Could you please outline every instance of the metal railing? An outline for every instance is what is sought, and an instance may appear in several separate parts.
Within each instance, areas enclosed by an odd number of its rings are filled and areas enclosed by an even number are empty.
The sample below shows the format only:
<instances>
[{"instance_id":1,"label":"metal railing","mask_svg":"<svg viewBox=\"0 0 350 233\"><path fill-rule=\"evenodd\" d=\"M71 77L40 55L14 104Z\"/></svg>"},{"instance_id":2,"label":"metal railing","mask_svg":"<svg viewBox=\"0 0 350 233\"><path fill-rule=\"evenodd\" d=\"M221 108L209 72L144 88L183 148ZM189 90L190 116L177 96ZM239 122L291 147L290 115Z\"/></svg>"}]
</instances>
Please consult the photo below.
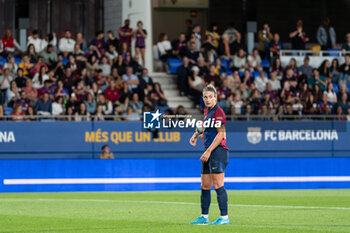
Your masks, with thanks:
<instances>
[{"instance_id":1,"label":"metal railing","mask_svg":"<svg viewBox=\"0 0 350 233\"><path fill-rule=\"evenodd\" d=\"M350 115L226 115L227 121L299 121L303 120L316 121L350 121ZM53 121L78 121L76 122L85 121L95 121L96 116L94 115L89 116L83 115L29 115L21 116L9 115L4 116L0 116L0 121ZM128 121L128 116L124 115L103 115L104 120L96 119L96 121ZM193 118L198 119L202 121L203 115L192 115L188 118ZM139 115L140 121L141 121L143 116Z\"/></svg>"}]
</instances>

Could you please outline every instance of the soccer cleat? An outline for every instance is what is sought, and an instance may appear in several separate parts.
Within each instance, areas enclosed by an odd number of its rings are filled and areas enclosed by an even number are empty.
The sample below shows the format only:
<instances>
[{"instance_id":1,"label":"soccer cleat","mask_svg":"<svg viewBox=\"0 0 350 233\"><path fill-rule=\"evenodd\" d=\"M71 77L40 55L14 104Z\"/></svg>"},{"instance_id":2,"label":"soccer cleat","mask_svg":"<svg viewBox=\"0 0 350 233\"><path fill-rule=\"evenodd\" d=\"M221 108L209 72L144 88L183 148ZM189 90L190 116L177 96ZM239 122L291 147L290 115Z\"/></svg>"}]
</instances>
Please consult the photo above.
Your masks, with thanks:
<instances>
[{"instance_id":1,"label":"soccer cleat","mask_svg":"<svg viewBox=\"0 0 350 233\"><path fill-rule=\"evenodd\" d=\"M217 220L209 224L210 225L219 225L230 224L230 223L229 219L224 219L220 217L217 219Z\"/></svg>"},{"instance_id":2,"label":"soccer cleat","mask_svg":"<svg viewBox=\"0 0 350 233\"><path fill-rule=\"evenodd\" d=\"M207 225L209 223L209 219L202 216L199 217L194 221L189 224L196 225Z\"/></svg>"}]
</instances>

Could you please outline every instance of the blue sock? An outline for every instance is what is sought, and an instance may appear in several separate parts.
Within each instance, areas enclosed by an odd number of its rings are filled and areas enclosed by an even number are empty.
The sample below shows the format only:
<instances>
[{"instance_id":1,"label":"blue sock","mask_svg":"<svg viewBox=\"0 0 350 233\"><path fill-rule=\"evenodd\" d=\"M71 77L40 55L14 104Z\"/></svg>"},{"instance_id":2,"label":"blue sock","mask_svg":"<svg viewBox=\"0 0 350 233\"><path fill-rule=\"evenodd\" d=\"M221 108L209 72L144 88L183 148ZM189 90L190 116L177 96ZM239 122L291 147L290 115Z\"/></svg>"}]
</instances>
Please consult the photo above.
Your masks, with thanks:
<instances>
[{"instance_id":1,"label":"blue sock","mask_svg":"<svg viewBox=\"0 0 350 233\"><path fill-rule=\"evenodd\" d=\"M217 195L217 199L221 215L222 216L226 216L228 213L228 200L227 193L224 186L221 187L217 189L216 190Z\"/></svg>"},{"instance_id":2,"label":"blue sock","mask_svg":"<svg viewBox=\"0 0 350 233\"><path fill-rule=\"evenodd\" d=\"M210 203L211 201L211 190L203 190L202 188L201 193L201 203L202 215L208 215Z\"/></svg>"}]
</instances>

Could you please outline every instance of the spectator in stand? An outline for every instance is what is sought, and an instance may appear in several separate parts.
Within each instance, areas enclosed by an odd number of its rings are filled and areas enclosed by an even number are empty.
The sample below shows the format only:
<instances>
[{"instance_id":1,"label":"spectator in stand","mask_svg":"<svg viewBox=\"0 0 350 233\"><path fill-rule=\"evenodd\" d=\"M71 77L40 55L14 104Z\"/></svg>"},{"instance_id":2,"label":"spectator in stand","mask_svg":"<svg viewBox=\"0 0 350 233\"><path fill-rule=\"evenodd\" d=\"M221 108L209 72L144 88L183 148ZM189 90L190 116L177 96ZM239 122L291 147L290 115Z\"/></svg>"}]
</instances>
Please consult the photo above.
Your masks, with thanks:
<instances>
[{"instance_id":1,"label":"spectator in stand","mask_svg":"<svg viewBox=\"0 0 350 233\"><path fill-rule=\"evenodd\" d=\"M267 23L263 23L263 27L262 29L258 31L258 38L259 42L258 46L258 50L261 58L266 59L268 58L268 53L269 45L273 37L272 33L270 32L270 28L268 24Z\"/></svg>"},{"instance_id":2,"label":"spectator in stand","mask_svg":"<svg viewBox=\"0 0 350 233\"><path fill-rule=\"evenodd\" d=\"M277 77L276 72L272 72L271 74L270 72L270 80L267 82L271 83L271 86L272 90L277 91L281 89L281 84L279 80L277 80L276 75Z\"/></svg>"},{"instance_id":3,"label":"spectator in stand","mask_svg":"<svg viewBox=\"0 0 350 233\"><path fill-rule=\"evenodd\" d=\"M54 92L52 87L52 83L51 80L46 80L44 83L43 87L39 89L38 90L38 96L40 97L45 93L49 93L49 96L53 101L54 97Z\"/></svg>"},{"instance_id":4,"label":"spectator in stand","mask_svg":"<svg viewBox=\"0 0 350 233\"><path fill-rule=\"evenodd\" d=\"M199 68L197 66L193 66L191 69L191 74L190 74L188 79L189 91L189 95L191 96L194 103L194 107L198 107L200 104L200 100L205 83L203 78L199 76L199 72L200 72Z\"/></svg>"},{"instance_id":5,"label":"spectator in stand","mask_svg":"<svg viewBox=\"0 0 350 233\"><path fill-rule=\"evenodd\" d=\"M199 52L196 51L196 44L193 42L191 42L189 48L186 52L185 55L189 60L189 62L193 65L195 65L199 56Z\"/></svg>"},{"instance_id":6,"label":"spectator in stand","mask_svg":"<svg viewBox=\"0 0 350 233\"><path fill-rule=\"evenodd\" d=\"M72 40L72 34L70 30L65 30L65 37L61 38L59 41L59 49L62 53L63 51L64 56L67 57L68 53L73 52L74 48L74 46L76 42L73 38Z\"/></svg>"},{"instance_id":7,"label":"spectator in stand","mask_svg":"<svg viewBox=\"0 0 350 233\"><path fill-rule=\"evenodd\" d=\"M232 44L229 43L229 35L227 34L223 34L221 42L219 44L218 51L218 55L222 58L227 60L232 58L233 53L233 49Z\"/></svg>"},{"instance_id":8,"label":"spectator in stand","mask_svg":"<svg viewBox=\"0 0 350 233\"><path fill-rule=\"evenodd\" d=\"M330 24L330 20L328 17L323 20L323 25L322 25L318 28L316 36L317 40L317 41L321 46L322 50L332 49L335 48L336 42L336 34L334 29Z\"/></svg>"},{"instance_id":9,"label":"spectator in stand","mask_svg":"<svg viewBox=\"0 0 350 233\"><path fill-rule=\"evenodd\" d=\"M256 77L254 82L256 87L259 91L261 93L263 93L266 89L266 85L268 81L268 79L265 75L265 71L261 70L258 77Z\"/></svg>"},{"instance_id":10,"label":"spectator in stand","mask_svg":"<svg viewBox=\"0 0 350 233\"><path fill-rule=\"evenodd\" d=\"M90 115L89 111L88 113L86 107L86 106L84 102L81 102L79 105L79 109L75 114L75 121L89 121L91 120Z\"/></svg>"},{"instance_id":11,"label":"spectator in stand","mask_svg":"<svg viewBox=\"0 0 350 233\"><path fill-rule=\"evenodd\" d=\"M97 105L96 111L94 115L94 121L105 121L104 113L103 110L103 106L101 105Z\"/></svg>"},{"instance_id":12,"label":"spectator in stand","mask_svg":"<svg viewBox=\"0 0 350 233\"><path fill-rule=\"evenodd\" d=\"M144 104L143 103L139 98L139 97L138 93L133 93L132 96L132 98L130 102L129 101L129 106L131 106L132 107L134 112L138 114L138 115L142 113L142 109Z\"/></svg>"},{"instance_id":13,"label":"spectator in stand","mask_svg":"<svg viewBox=\"0 0 350 233\"><path fill-rule=\"evenodd\" d=\"M208 63L213 63L215 59L216 55L216 49L212 40L212 36L211 35L207 35L205 38L205 40L201 47L201 53L204 57L205 61ZM196 42L191 42L190 45L195 43ZM189 53L188 49L187 52L184 54Z\"/></svg>"},{"instance_id":14,"label":"spectator in stand","mask_svg":"<svg viewBox=\"0 0 350 233\"><path fill-rule=\"evenodd\" d=\"M326 82L326 78L322 75L320 75L319 71L317 69L313 69L313 75L312 77L308 79L308 84L310 87L314 87L315 85L319 86L319 87L322 91L325 90L325 87L327 83Z\"/></svg>"},{"instance_id":15,"label":"spectator in stand","mask_svg":"<svg viewBox=\"0 0 350 233\"><path fill-rule=\"evenodd\" d=\"M102 110L105 115L107 115L111 114L113 109L113 105L111 101L107 100L106 99L103 93L102 93L98 95L97 100L97 106L96 111L99 112L98 107L99 106L101 106Z\"/></svg>"},{"instance_id":16,"label":"spectator in stand","mask_svg":"<svg viewBox=\"0 0 350 233\"><path fill-rule=\"evenodd\" d=\"M289 70L291 69L292 71L293 69L294 75L299 75L299 71L297 65L296 59L294 57L292 58L291 58L289 63L284 69L284 73L285 73Z\"/></svg>"},{"instance_id":17,"label":"spectator in stand","mask_svg":"<svg viewBox=\"0 0 350 233\"><path fill-rule=\"evenodd\" d=\"M26 93L26 98L30 100L32 105L34 105L37 101L38 93L37 89L32 86L32 80L29 78L27 78L26 81L26 86L22 88L22 91Z\"/></svg>"},{"instance_id":18,"label":"spectator in stand","mask_svg":"<svg viewBox=\"0 0 350 233\"><path fill-rule=\"evenodd\" d=\"M10 54L14 54L16 48L20 53L21 51L20 46L18 42L12 36L12 31L9 29L7 29L6 28L4 37L1 38L3 48L3 52L2 56L6 57L6 56Z\"/></svg>"},{"instance_id":19,"label":"spectator in stand","mask_svg":"<svg viewBox=\"0 0 350 233\"><path fill-rule=\"evenodd\" d=\"M131 67L127 67L126 70L126 72L122 77L125 83L128 87L128 89L131 93L140 91L138 89L139 82L140 84L138 77L134 74L133 73L133 68Z\"/></svg>"},{"instance_id":20,"label":"spectator in stand","mask_svg":"<svg viewBox=\"0 0 350 233\"><path fill-rule=\"evenodd\" d=\"M222 81L221 80L220 76L216 74L215 73L215 65L213 64L211 65L210 65L209 69L209 73L204 77L205 85L211 84L215 86L216 87L220 87Z\"/></svg>"},{"instance_id":21,"label":"spectator in stand","mask_svg":"<svg viewBox=\"0 0 350 233\"><path fill-rule=\"evenodd\" d=\"M167 100L162 89L161 88L160 84L156 82L155 84L154 82L154 90L151 94L152 101L155 105L160 106L167 106Z\"/></svg>"},{"instance_id":22,"label":"spectator in stand","mask_svg":"<svg viewBox=\"0 0 350 233\"><path fill-rule=\"evenodd\" d=\"M343 111L344 112L348 112L348 109L350 109L350 107L348 99L348 94L346 93L342 93L341 98L338 102L337 105L338 109L340 107Z\"/></svg>"},{"instance_id":23,"label":"spectator in stand","mask_svg":"<svg viewBox=\"0 0 350 233\"><path fill-rule=\"evenodd\" d=\"M96 101L94 99L92 94L90 93L89 92L86 96L86 99L84 101L86 107L86 111L90 114L93 114L96 110Z\"/></svg>"},{"instance_id":24,"label":"spectator in stand","mask_svg":"<svg viewBox=\"0 0 350 233\"><path fill-rule=\"evenodd\" d=\"M277 79L282 79L283 74L283 70L280 58L278 57L277 56L275 60L274 58L274 61L271 67L270 68L270 72L275 72L276 74Z\"/></svg>"},{"instance_id":25,"label":"spectator in stand","mask_svg":"<svg viewBox=\"0 0 350 233\"><path fill-rule=\"evenodd\" d=\"M292 40L292 49L297 50L306 50L305 45L309 40L309 39L306 35L306 34L303 30L303 22L302 20L298 20L296 26L296 30L290 33L289 36Z\"/></svg>"},{"instance_id":26,"label":"spectator in stand","mask_svg":"<svg viewBox=\"0 0 350 233\"><path fill-rule=\"evenodd\" d=\"M332 61L330 69L330 74L331 82L334 83L338 83L339 79L340 72L339 71L339 63L338 59L334 58Z\"/></svg>"},{"instance_id":27,"label":"spectator in stand","mask_svg":"<svg viewBox=\"0 0 350 233\"><path fill-rule=\"evenodd\" d=\"M79 33L76 33L76 44L79 45L80 49L85 52L88 48L88 45L82 33L81 32L77 32Z\"/></svg>"},{"instance_id":28,"label":"spectator in stand","mask_svg":"<svg viewBox=\"0 0 350 233\"><path fill-rule=\"evenodd\" d=\"M114 63L117 62L118 56L118 51L117 53L116 48L113 44L109 44L108 46L108 50L106 51L105 55L108 59L111 65L112 64Z\"/></svg>"},{"instance_id":29,"label":"spectator in stand","mask_svg":"<svg viewBox=\"0 0 350 233\"><path fill-rule=\"evenodd\" d=\"M225 99L221 100L218 104L223 110L226 114L228 114L230 109L231 109L232 103L233 103L234 95L233 93L229 93L226 97Z\"/></svg>"},{"instance_id":30,"label":"spectator in stand","mask_svg":"<svg viewBox=\"0 0 350 233\"><path fill-rule=\"evenodd\" d=\"M343 83L347 83L349 82L350 66L350 54L346 54L345 57L345 61L339 68L340 75L339 76L339 84Z\"/></svg>"},{"instance_id":31,"label":"spectator in stand","mask_svg":"<svg viewBox=\"0 0 350 233\"><path fill-rule=\"evenodd\" d=\"M7 62L5 63L3 67L4 69L7 68L9 69L11 76L15 77L17 73L18 66L15 62L15 59L13 55L11 53L7 58Z\"/></svg>"},{"instance_id":32,"label":"spectator in stand","mask_svg":"<svg viewBox=\"0 0 350 233\"><path fill-rule=\"evenodd\" d=\"M313 68L309 65L310 59L307 55L304 59L304 61L303 65L299 67L299 70L302 76L303 74L306 78L307 79L311 77Z\"/></svg>"},{"instance_id":33,"label":"spectator in stand","mask_svg":"<svg viewBox=\"0 0 350 233\"><path fill-rule=\"evenodd\" d=\"M13 107L15 102L19 99L20 99L20 94L17 86L15 81L13 79L10 84L10 88L7 89L6 94L6 100L5 104L9 107Z\"/></svg>"},{"instance_id":34,"label":"spectator in stand","mask_svg":"<svg viewBox=\"0 0 350 233\"><path fill-rule=\"evenodd\" d=\"M0 121L5 121L6 120L5 116L5 112L4 107L3 105L0 105Z\"/></svg>"},{"instance_id":35,"label":"spectator in stand","mask_svg":"<svg viewBox=\"0 0 350 233\"><path fill-rule=\"evenodd\" d=\"M44 82L49 79L48 75L46 73L46 68L45 66L41 66L40 69L40 71L34 75L33 80L33 87L37 89L39 89L43 87L44 86Z\"/></svg>"},{"instance_id":36,"label":"spectator in stand","mask_svg":"<svg viewBox=\"0 0 350 233\"><path fill-rule=\"evenodd\" d=\"M99 69L101 69L103 73L104 76L108 77L111 73L111 66L108 62L108 58L105 56L103 56L101 62L102 60L102 64L99 65Z\"/></svg>"},{"instance_id":37,"label":"spectator in stand","mask_svg":"<svg viewBox=\"0 0 350 233\"><path fill-rule=\"evenodd\" d=\"M271 41L269 45L270 57L271 57L273 61L278 57L280 56L280 50L283 49L282 43L280 41L280 37L278 33L275 33L273 36L273 40Z\"/></svg>"},{"instance_id":38,"label":"spectator in stand","mask_svg":"<svg viewBox=\"0 0 350 233\"><path fill-rule=\"evenodd\" d=\"M189 60L185 55L182 59L182 65L178 67L177 72L177 85L180 92L180 96L187 96L188 94L188 76L190 75L191 67L193 65L190 65Z\"/></svg>"},{"instance_id":39,"label":"spectator in stand","mask_svg":"<svg viewBox=\"0 0 350 233\"><path fill-rule=\"evenodd\" d=\"M41 51L45 51L48 45L52 45L55 49L57 45L57 41L56 34L55 32L51 33L50 33L46 35L44 39L42 39L41 44Z\"/></svg>"},{"instance_id":40,"label":"spectator in stand","mask_svg":"<svg viewBox=\"0 0 350 233\"><path fill-rule=\"evenodd\" d=\"M170 41L169 42L167 34L163 33L162 32L159 36L159 39L157 45L158 50L160 54L160 58L163 62L167 62L167 60L170 56L171 58L172 51L172 47Z\"/></svg>"},{"instance_id":41,"label":"spectator in stand","mask_svg":"<svg viewBox=\"0 0 350 233\"><path fill-rule=\"evenodd\" d=\"M73 85L74 87L75 79L73 75L72 76L72 71L70 67L66 67L64 71L64 73L62 77L60 78L62 81L64 85L64 89L65 87L69 92L70 94L72 90Z\"/></svg>"},{"instance_id":42,"label":"spectator in stand","mask_svg":"<svg viewBox=\"0 0 350 233\"><path fill-rule=\"evenodd\" d=\"M145 64L145 41L147 37L147 32L144 28L143 30L143 25L142 21L138 21L137 24L137 29L135 29L134 34L135 40L136 38L135 45L135 56L138 56L140 53L141 55L142 61L142 65L144 68Z\"/></svg>"},{"instance_id":43,"label":"spectator in stand","mask_svg":"<svg viewBox=\"0 0 350 233\"><path fill-rule=\"evenodd\" d=\"M215 61L214 66L215 64L215 74L225 77L226 77L226 75L227 71L225 67L221 65L221 61L220 58L216 58Z\"/></svg>"},{"instance_id":44,"label":"spectator in stand","mask_svg":"<svg viewBox=\"0 0 350 233\"><path fill-rule=\"evenodd\" d=\"M17 68L17 77L16 75L15 81L18 87L21 89L26 86L26 83L27 77L23 75L23 71L20 67L18 70Z\"/></svg>"},{"instance_id":45,"label":"spectator in stand","mask_svg":"<svg viewBox=\"0 0 350 233\"><path fill-rule=\"evenodd\" d=\"M22 105L18 104L16 105L15 105L11 114L11 120L14 121L23 121L25 119L25 115L23 111Z\"/></svg>"},{"instance_id":46,"label":"spectator in stand","mask_svg":"<svg viewBox=\"0 0 350 233\"><path fill-rule=\"evenodd\" d=\"M114 79L110 80L109 85L104 91L104 94L105 98L113 103L119 100L121 96L121 94L117 88L116 90L116 83Z\"/></svg>"},{"instance_id":47,"label":"spectator in stand","mask_svg":"<svg viewBox=\"0 0 350 233\"><path fill-rule=\"evenodd\" d=\"M236 35L236 39L234 43L233 41L232 48L232 54L236 54L240 49L243 49L244 52L247 52L247 47L243 41L242 42L242 38L241 33L237 32Z\"/></svg>"},{"instance_id":48,"label":"spectator in stand","mask_svg":"<svg viewBox=\"0 0 350 233\"><path fill-rule=\"evenodd\" d=\"M222 80L222 84L220 88L218 88L217 93L217 94L219 101L224 100L225 100L228 94L232 93L232 91L228 86L228 80L229 79L225 78Z\"/></svg>"},{"instance_id":49,"label":"spectator in stand","mask_svg":"<svg viewBox=\"0 0 350 233\"><path fill-rule=\"evenodd\" d=\"M103 147L102 145L101 151L102 149L102 154L100 154L99 158L102 159L114 159L114 156L112 152L110 152L110 149L108 145L104 145Z\"/></svg>"},{"instance_id":50,"label":"spectator in stand","mask_svg":"<svg viewBox=\"0 0 350 233\"><path fill-rule=\"evenodd\" d=\"M38 54L39 53L43 50L42 45L42 39L40 37L38 30L33 30L32 33L32 35L27 38L27 47L31 44L33 44L35 48L35 50Z\"/></svg>"},{"instance_id":51,"label":"spectator in stand","mask_svg":"<svg viewBox=\"0 0 350 233\"><path fill-rule=\"evenodd\" d=\"M200 76L204 76L205 74L209 73L209 70L205 63L205 61L203 57L201 56L199 57L198 57L197 61L197 65L200 71L199 74Z\"/></svg>"},{"instance_id":52,"label":"spectator in stand","mask_svg":"<svg viewBox=\"0 0 350 233\"><path fill-rule=\"evenodd\" d=\"M99 51L102 54L100 55L104 55L107 49L107 47L106 43L104 39L104 32L102 30L98 30L96 33L96 37L92 40L90 44L94 45Z\"/></svg>"},{"instance_id":53,"label":"spectator in stand","mask_svg":"<svg viewBox=\"0 0 350 233\"><path fill-rule=\"evenodd\" d=\"M42 58L44 63L45 63L50 67L48 68L53 69L57 64L58 58L57 54L54 50L54 46L50 44L46 47L46 49L41 52L40 55Z\"/></svg>"},{"instance_id":54,"label":"spectator in stand","mask_svg":"<svg viewBox=\"0 0 350 233\"><path fill-rule=\"evenodd\" d=\"M8 68L5 68L3 71L3 75L0 76L0 105L3 105L5 103L6 99L6 92L10 87L11 81L15 79L11 76L10 71Z\"/></svg>"},{"instance_id":55,"label":"spectator in stand","mask_svg":"<svg viewBox=\"0 0 350 233\"><path fill-rule=\"evenodd\" d=\"M233 71L237 70L241 72L242 72L247 68L248 68L247 64L247 60L245 52L242 48L237 51L237 54L235 54L232 61L230 65L230 69Z\"/></svg>"},{"instance_id":56,"label":"spectator in stand","mask_svg":"<svg viewBox=\"0 0 350 233\"><path fill-rule=\"evenodd\" d=\"M37 55L38 55L33 44L29 44L27 48L27 49L26 53L32 63L35 63L37 59Z\"/></svg>"},{"instance_id":57,"label":"spectator in stand","mask_svg":"<svg viewBox=\"0 0 350 233\"><path fill-rule=\"evenodd\" d=\"M332 104L332 105L337 103L337 96L333 89L333 85L332 83L328 83L327 88L324 92L325 95L326 93L328 101Z\"/></svg>"},{"instance_id":58,"label":"spectator in stand","mask_svg":"<svg viewBox=\"0 0 350 233\"><path fill-rule=\"evenodd\" d=\"M195 50L196 52L200 52L201 44L201 27L198 25L194 25L193 30L193 32L195 36Z\"/></svg>"},{"instance_id":59,"label":"spectator in stand","mask_svg":"<svg viewBox=\"0 0 350 233\"><path fill-rule=\"evenodd\" d=\"M261 55L260 57L258 49L254 48L251 55L248 55L248 60L247 58L248 63L248 67L249 67L251 71L258 70L262 69L261 68Z\"/></svg>"},{"instance_id":60,"label":"spectator in stand","mask_svg":"<svg viewBox=\"0 0 350 233\"><path fill-rule=\"evenodd\" d=\"M236 40L236 34L239 32L235 29L235 25L234 23L230 23L228 26L228 28L224 31L224 35L228 35L229 37L229 43L231 44L235 42Z\"/></svg>"},{"instance_id":61,"label":"spectator in stand","mask_svg":"<svg viewBox=\"0 0 350 233\"><path fill-rule=\"evenodd\" d=\"M342 48L343 53L348 52L350 51L350 33L347 33L346 36L346 42L343 44L341 50Z\"/></svg>"},{"instance_id":62,"label":"spectator in stand","mask_svg":"<svg viewBox=\"0 0 350 233\"><path fill-rule=\"evenodd\" d=\"M172 41L171 45L172 49L172 56L175 57L180 57L182 58L185 54L187 50L187 44L186 37L185 33L180 33L179 36L180 37L176 40Z\"/></svg>"},{"instance_id":63,"label":"spectator in stand","mask_svg":"<svg viewBox=\"0 0 350 233\"><path fill-rule=\"evenodd\" d=\"M119 51L120 47L120 44L118 38L116 38L112 30L110 30L107 32L107 36L108 38L106 43L108 48L111 44L112 45L115 47L116 51Z\"/></svg>"},{"instance_id":64,"label":"spectator in stand","mask_svg":"<svg viewBox=\"0 0 350 233\"><path fill-rule=\"evenodd\" d=\"M127 45L129 51L131 49L130 44L131 46L131 41L133 33L133 32L132 28L128 27L130 26L130 20L128 19L127 18L124 22L124 26L122 27L120 27L119 32L120 44L124 43L128 44Z\"/></svg>"},{"instance_id":65,"label":"spectator in stand","mask_svg":"<svg viewBox=\"0 0 350 233\"><path fill-rule=\"evenodd\" d=\"M55 102L52 103L52 115L63 115L64 113L64 105L63 100L64 100L62 96L58 96L57 98L56 96Z\"/></svg>"},{"instance_id":66,"label":"spectator in stand","mask_svg":"<svg viewBox=\"0 0 350 233\"><path fill-rule=\"evenodd\" d=\"M325 76L328 83L329 82L331 81L329 77L330 77L330 61L327 59L325 59L321 64L318 69L320 74L321 75Z\"/></svg>"},{"instance_id":67,"label":"spectator in stand","mask_svg":"<svg viewBox=\"0 0 350 233\"><path fill-rule=\"evenodd\" d=\"M49 95L48 93L44 93L42 97L42 99L39 99L35 107L35 113L36 111L38 115L51 115L52 111L52 102L49 97Z\"/></svg>"},{"instance_id":68,"label":"spectator in stand","mask_svg":"<svg viewBox=\"0 0 350 233\"><path fill-rule=\"evenodd\" d=\"M213 46L216 48L218 48L219 45L220 35L218 32L218 25L215 23L213 23L208 30L205 31L205 35L208 36L209 34L212 38L213 42Z\"/></svg>"}]
</instances>

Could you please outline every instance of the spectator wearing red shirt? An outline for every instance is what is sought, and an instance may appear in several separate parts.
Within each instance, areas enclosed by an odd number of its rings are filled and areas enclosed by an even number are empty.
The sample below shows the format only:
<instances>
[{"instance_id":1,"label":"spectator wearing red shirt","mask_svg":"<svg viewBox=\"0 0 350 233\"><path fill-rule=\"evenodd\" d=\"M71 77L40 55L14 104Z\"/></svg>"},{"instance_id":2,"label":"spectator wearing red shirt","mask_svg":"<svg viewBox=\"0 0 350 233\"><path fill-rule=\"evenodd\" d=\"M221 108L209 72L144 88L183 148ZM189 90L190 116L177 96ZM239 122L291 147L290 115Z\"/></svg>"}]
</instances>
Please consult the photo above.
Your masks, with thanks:
<instances>
[{"instance_id":1,"label":"spectator wearing red shirt","mask_svg":"<svg viewBox=\"0 0 350 233\"><path fill-rule=\"evenodd\" d=\"M104 92L105 98L110 101L114 102L118 100L119 100L120 96L121 96L120 92L116 88L116 84L115 80L111 80L110 83L109 87L106 88Z\"/></svg>"},{"instance_id":2,"label":"spectator wearing red shirt","mask_svg":"<svg viewBox=\"0 0 350 233\"><path fill-rule=\"evenodd\" d=\"M133 32L132 28L129 27L130 23L130 20L128 19L127 18L124 22L124 26L119 29L120 44L123 44L121 43L126 42L128 46L129 50L130 49L132 34L133 36Z\"/></svg>"},{"instance_id":3,"label":"spectator wearing red shirt","mask_svg":"<svg viewBox=\"0 0 350 233\"><path fill-rule=\"evenodd\" d=\"M1 38L2 43L3 47L3 55L6 56L9 54L10 54L14 53L15 49L15 48L20 51L21 51L20 46L16 40L12 37L12 33L10 29L6 29L4 37Z\"/></svg>"}]
</instances>

